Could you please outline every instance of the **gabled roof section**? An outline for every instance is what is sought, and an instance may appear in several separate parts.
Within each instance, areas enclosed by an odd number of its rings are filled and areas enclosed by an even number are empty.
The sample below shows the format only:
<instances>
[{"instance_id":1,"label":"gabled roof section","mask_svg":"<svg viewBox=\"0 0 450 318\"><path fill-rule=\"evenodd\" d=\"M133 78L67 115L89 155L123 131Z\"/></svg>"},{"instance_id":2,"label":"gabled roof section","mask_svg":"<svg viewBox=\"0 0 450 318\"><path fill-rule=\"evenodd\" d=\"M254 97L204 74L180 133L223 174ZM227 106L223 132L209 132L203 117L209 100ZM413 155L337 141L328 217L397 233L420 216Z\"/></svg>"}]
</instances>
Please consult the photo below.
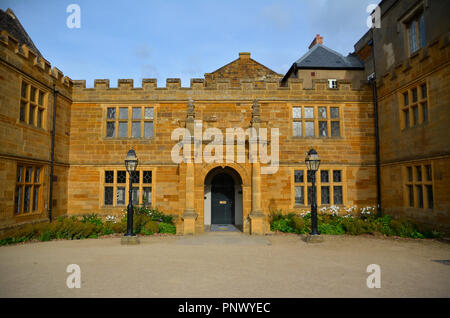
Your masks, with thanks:
<instances>
[{"instance_id":1,"label":"gabled roof section","mask_svg":"<svg viewBox=\"0 0 450 318\"><path fill-rule=\"evenodd\" d=\"M20 46L23 44L27 45L29 49L33 50L37 56L42 57L42 55L33 42L23 27L20 22L11 9L7 8L6 12L0 9L0 31L3 30L7 31L8 33L18 41Z\"/></svg>"},{"instance_id":2,"label":"gabled roof section","mask_svg":"<svg viewBox=\"0 0 450 318\"><path fill-rule=\"evenodd\" d=\"M317 43L302 57L294 63L298 69L364 69L364 66L361 60L354 54L350 54L346 57L335 51L327 47L322 44Z\"/></svg>"},{"instance_id":3,"label":"gabled roof section","mask_svg":"<svg viewBox=\"0 0 450 318\"><path fill-rule=\"evenodd\" d=\"M283 75L279 74L265 66L250 58L250 53L239 53L239 58L231 62L211 73L206 73L205 77L207 84L222 79L229 79L231 87L239 87L241 79L248 79L258 81L262 81L268 79L275 79L279 80Z\"/></svg>"}]
</instances>

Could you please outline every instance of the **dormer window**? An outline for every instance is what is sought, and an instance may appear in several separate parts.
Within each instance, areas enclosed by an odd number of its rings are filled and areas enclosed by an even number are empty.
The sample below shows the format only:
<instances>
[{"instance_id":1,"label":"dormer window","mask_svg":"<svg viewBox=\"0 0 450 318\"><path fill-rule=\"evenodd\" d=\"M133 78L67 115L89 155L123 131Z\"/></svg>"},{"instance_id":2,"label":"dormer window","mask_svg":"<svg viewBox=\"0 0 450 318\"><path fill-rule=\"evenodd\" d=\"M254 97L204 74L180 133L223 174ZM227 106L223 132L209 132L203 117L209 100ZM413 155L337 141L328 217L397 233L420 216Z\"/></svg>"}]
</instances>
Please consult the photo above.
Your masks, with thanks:
<instances>
[{"instance_id":1,"label":"dormer window","mask_svg":"<svg viewBox=\"0 0 450 318\"><path fill-rule=\"evenodd\" d=\"M328 79L328 88L333 89L337 89L337 80L335 79Z\"/></svg>"}]
</instances>

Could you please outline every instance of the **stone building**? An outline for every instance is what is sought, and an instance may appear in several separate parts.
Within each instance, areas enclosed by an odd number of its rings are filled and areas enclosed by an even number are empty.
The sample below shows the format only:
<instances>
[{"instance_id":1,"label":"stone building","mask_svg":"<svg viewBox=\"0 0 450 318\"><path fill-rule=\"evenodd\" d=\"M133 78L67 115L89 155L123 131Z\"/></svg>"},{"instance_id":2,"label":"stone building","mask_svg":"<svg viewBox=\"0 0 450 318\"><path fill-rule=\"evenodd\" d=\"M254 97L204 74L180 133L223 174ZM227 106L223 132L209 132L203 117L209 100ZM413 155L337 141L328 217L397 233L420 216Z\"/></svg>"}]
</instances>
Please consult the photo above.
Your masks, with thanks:
<instances>
[{"instance_id":1,"label":"stone building","mask_svg":"<svg viewBox=\"0 0 450 318\"><path fill-rule=\"evenodd\" d=\"M127 151L133 147L139 159L138 171L133 180L133 200L135 204L152 206L176 216L177 232L183 234L204 232L212 224L233 224L245 233L262 234L268 232L270 211L299 212L309 211L311 187L304 162L306 151L314 146L321 158L321 165L317 175L317 199L319 207L337 205L343 208L354 206L373 206L377 204L377 170L374 103L372 87L367 78L371 62L367 33L355 46L355 52L345 57L325 46L320 35L314 39L305 55L295 62L286 75L279 74L254 60L249 53L240 53L237 59L200 79L191 79L190 87L181 87L180 79L167 79L165 87L157 87L156 79L143 79L139 88L129 79L119 79L117 87L111 87L108 79L95 80L93 88L87 88L84 80L71 80L43 58L11 10L0 11L0 136L0 227L4 228L28 222L44 221L59 215L79 215L93 213L108 215L121 213L128 202L128 176L125 170L124 161ZM393 106L382 106L394 85L385 85L392 75L381 77L377 68L377 81L379 93L382 207L388 213L398 213L396 207L404 197L406 184L400 182L402 174L396 175L397 164L385 158L391 140L382 141L396 132L388 125L395 125L395 115L382 112ZM433 176L441 170L441 179L433 178L433 208L426 210L437 217L428 219L431 226L448 227L448 204L445 160L432 162ZM449 111L438 108L437 96L441 97L441 106L448 102L447 87L428 83L429 125L437 125L435 130L448 135L448 129L439 126ZM428 50L430 61L442 64L439 77L445 79L445 67L448 63L448 50L444 39ZM186 139L192 147L191 152L175 151L180 144L180 131L188 132L193 138ZM399 166L404 167L401 154L420 150L406 145L398 149ZM415 72L402 71L397 80L414 81ZM434 149L448 149L448 139L429 143ZM267 133L267 141L254 140L251 131ZM266 160L251 160L255 146L259 156L267 152ZM411 218L426 211L414 208L410 213ZM424 179L429 168L422 164ZM174 154L181 158L181 162L174 160ZM424 142L422 136L413 143ZM423 182L424 192L429 183ZM426 23L436 23L429 18Z\"/></svg>"}]
</instances>

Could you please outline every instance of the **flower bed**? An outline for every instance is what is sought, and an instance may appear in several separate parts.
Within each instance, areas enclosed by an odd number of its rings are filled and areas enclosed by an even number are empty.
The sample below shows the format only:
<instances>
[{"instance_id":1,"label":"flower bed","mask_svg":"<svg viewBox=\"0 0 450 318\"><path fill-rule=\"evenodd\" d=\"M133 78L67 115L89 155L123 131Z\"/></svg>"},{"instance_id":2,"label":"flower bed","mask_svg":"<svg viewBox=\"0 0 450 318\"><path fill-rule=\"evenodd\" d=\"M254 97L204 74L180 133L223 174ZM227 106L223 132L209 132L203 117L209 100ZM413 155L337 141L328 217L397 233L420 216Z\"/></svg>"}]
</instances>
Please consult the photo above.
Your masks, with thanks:
<instances>
[{"instance_id":1,"label":"flower bed","mask_svg":"<svg viewBox=\"0 0 450 318\"><path fill-rule=\"evenodd\" d=\"M437 231L430 231L420 230L416 224L405 220L399 220L393 219L388 215L381 217L376 216L375 207L367 207L361 208L358 212L356 207L351 207L342 209L337 206L323 207L318 212L318 229L321 234L339 235L346 234L354 235L365 234L376 234L378 233L389 236L396 236L414 238L438 238L444 235ZM272 212L270 224L271 230L287 233L305 234L311 232L311 215L310 211L305 212L298 215L294 213L284 214L280 211Z\"/></svg>"},{"instance_id":2,"label":"flower bed","mask_svg":"<svg viewBox=\"0 0 450 318\"><path fill-rule=\"evenodd\" d=\"M86 215L81 217L72 216L70 217L59 217L51 223L29 224L3 232L0 236L0 245L12 244L17 243L36 240L41 241L49 241L55 239L67 239L72 240L77 239L92 238L119 233L125 233L127 225L127 217L125 212L121 218L114 216L107 216L104 220L95 214ZM135 212L133 220L133 230L135 234L148 235L152 235L157 233L176 234L176 228L173 222L173 217L165 214L155 209L143 208L135 208Z\"/></svg>"}]
</instances>

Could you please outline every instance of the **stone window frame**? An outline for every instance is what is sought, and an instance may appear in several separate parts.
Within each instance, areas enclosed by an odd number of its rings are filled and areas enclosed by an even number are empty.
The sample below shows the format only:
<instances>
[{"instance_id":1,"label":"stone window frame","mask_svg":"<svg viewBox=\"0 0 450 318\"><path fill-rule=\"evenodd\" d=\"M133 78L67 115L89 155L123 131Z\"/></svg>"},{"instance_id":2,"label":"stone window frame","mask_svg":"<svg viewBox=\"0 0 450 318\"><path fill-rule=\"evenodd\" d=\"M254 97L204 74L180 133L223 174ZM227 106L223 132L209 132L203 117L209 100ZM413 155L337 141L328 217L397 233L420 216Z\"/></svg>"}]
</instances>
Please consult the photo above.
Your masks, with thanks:
<instances>
[{"instance_id":1,"label":"stone window frame","mask_svg":"<svg viewBox=\"0 0 450 318\"><path fill-rule=\"evenodd\" d=\"M100 207L103 208L126 207L129 201L129 175L125 168L109 167L102 169L100 175ZM143 206L143 188L151 188L151 204L145 206L151 207L155 205L155 197L154 193L155 183L155 168L151 167L144 167L139 168L135 171L139 173L139 182L133 182L133 188L139 188L139 202L135 205ZM105 204L105 187L113 187L113 200L112 204ZM125 204L117 204L117 188L125 188ZM118 171L125 171L126 175L126 179L124 183L118 183ZM144 171L151 171L151 183L144 183ZM109 183L105 180L107 171L113 171L113 182Z\"/></svg>"},{"instance_id":2,"label":"stone window frame","mask_svg":"<svg viewBox=\"0 0 450 318\"><path fill-rule=\"evenodd\" d=\"M298 105L296 104L291 106L291 125L290 135L295 138L330 138L334 139L343 137L343 131L342 124L343 120L342 111L343 107L339 105ZM314 136L306 136L306 122L314 122ZM319 122L323 122L326 121L327 132L327 136L319 136ZM332 132L331 127L333 122L339 122L339 136L331 136ZM294 135L294 122L300 122L302 131L300 135ZM313 107L313 118L305 118L305 107ZM319 118L319 108L323 107L327 108L326 109L326 118ZM294 108L301 108L301 118L294 118ZM338 108L338 118L331 118L331 108Z\"/></svg>"},{"instance_id":3,"label":"stone window frame","mask_svg":"<svg viewBox=\"0 0 450 318\"><path fill-rule=\"evenodd\" d=\"M435 189L433 173L434 169L433 164L430 160L426 162L414 162L403 165L403 188L404 206L408 208L414 208L428 210L434 210L435 204ZM428 190L431 189L431 201ZM421 195L419 195L418 189L420 189ZM421 196L422 202L420 202L420 196Z\"/></svg>"},{"instance_id":4,"label":"stone window frame","mask_svg":"<svg viewBox=\"0 0 450 318\"><path fill-rule=\"evenodd\" d=\"M337 79L328 79L328 88L331 89L338 89L338 86Z\"/></svg>"},{"instance_id":5,"label":"stone window frame","mask_svg":"<svg viewBox=\"0 0 450 318\"><path fill-rule=\"evenodd\" d=\"M107 105L104 110L104 138L108 140L125 139L142 139L149 140L154 138L155 136L156 107L152 105ZM124 123L125 121L127 124L127 137L119 137L119 123ZM140 122L140 137L133 137L132 134L133 130L132 129L133 123ZM149 137L145 137L145 123L152 123L152 135ZM141 118L137 119L133 118L133 109L137 108L141 108ZM153 109L153 118L145 118L145 108L149 108ZM114 123L114 136L108 136L108 123ZM127 108L127 118L125 119L120 118L120 108ZM108 110L114 108L115 110L115 118L108 118Z\"/></svg>"},{"instance_id":6,"label":"stone window frame","mask_svg":"<svg viewBox=\"0 0 450 318\"><path fill-rule=\"evenodd\" d=\"M45 172L43 165L21 162L17 162L15 179L14 198L14 208L13 212L14 216L26 216L38 214L43 211L43 197L44 187L43 182L44 178L43 176ZM29 201L28 206L29 206L28 211L25 211L25 190L28 186L30 189ZM31 171L29 181L26 178L26 172L28 168ZM38 175L36 179L36 173L38 170ZM17 191L20 187L21 191ZM37 198L36 195L36 188L37 192ZM17 202L19 198L20 202Z\"/></svg>"},{"instance_id":7,"label":"stone window frame","mask_svg":"<svg viewBox=\"0 0 450 318\"><path fill-rule=\"evenodd\" d=\"M430 121L430 110L429 99L428 86L427 81L422 81L418 83L413 85L408 88L401 91L398 96L399 110L400 125L400 129L403 130L412 128L429 123ZM416 123L415 116L415 111L417 111L417 121ZM416 96L416 100L414 100L414 93Z\"/></svg>"},{"instance_id":8,"label":"stone window frame","mask_svg":"<svg viewBox=\"0 0 450 318\"><path fill-rule=\"evenodd\" d=\"M20 94L19 111L18 122L36 128L46 130L46 115L48 100L48 93L44 90L33 84L29 81L22 79L20 89ZM34 99L31 95L34 88ZM32 114L32 122L30 122L30 114ZM34 110L31 112L31 108ZM24 86L26 87L24 91Z\"/></svg>"},{"instance_id":9,"label":"stone window frame","mask_svg":"<svg viewBox=\"0 0 450 318\"><path fill-rule=\"evenodd\" d=\"M322 165L316 173L316 201L318 207L328 207L334 205L341 206L346 206L347 202L347 190L346 167ZM308 202L308 187L312 186L312 182L308 182L307 170L306 166L301 166L299 167L292 167L291 170L292 181L291 184L291 208L300 208L304 209L310 207L310 202ZM304 188L304 204L297 204L295 201L295 187L299 186ZM330 203L326 204L322 204L321 199L321 192L322 186L329 186L329 191ZM342 190L342 204L334 204L334 186L340 186ZM302 182L295 182L295 171L302 170L304 178ZM329 182L321 182L321 171L325 171L325 170L329 171ZM334 182L333 177L333 171L341 171L341 182Z\"/></svg>"},{"instance_id":10,"label":"stone window frame","mask_svg":"<svg viewBox=\"0 0 450 318\"><path fill-rule=\"evenodd\" d=\"M404 33L405 43L407 43L405 47L407 51L407 56L414 56L422 48L426 46L426 34L425 25L424 6L422 2L421 2L413 8L401 19L404 29ZM412 41L412 31L414 31L413 38L414 36L414 41ZM412 43L414 42L414 48Z\"/></svg>"}]
</instances>

